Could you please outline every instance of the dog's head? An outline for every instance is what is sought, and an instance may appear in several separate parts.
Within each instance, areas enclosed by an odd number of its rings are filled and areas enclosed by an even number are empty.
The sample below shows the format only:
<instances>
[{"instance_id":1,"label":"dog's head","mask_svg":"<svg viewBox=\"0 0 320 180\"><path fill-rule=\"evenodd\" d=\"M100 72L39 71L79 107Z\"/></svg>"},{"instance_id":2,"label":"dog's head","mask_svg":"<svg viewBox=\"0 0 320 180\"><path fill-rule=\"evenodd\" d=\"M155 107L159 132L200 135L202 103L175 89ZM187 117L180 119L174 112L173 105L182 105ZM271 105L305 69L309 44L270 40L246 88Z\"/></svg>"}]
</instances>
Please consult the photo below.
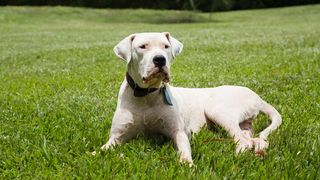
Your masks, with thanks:
<instances>
[{"instance_id":1,"label":"dog's head","mask_svg":"<svg viewBox=\"0 0 320 180\"><path fill-rule=\"evenodd\" d=\"M174 38L167 32L161 33L139 33L130 35L117 44L114 48L114 51L117 56L127 62L127 70L130 75L139 86L143 88L149 88L153 87L158 88L162 81L169 82L170 78L170 64L172 60L176 55L180 54L183 48L183 44Z\"/></svg>"}]
</instances>

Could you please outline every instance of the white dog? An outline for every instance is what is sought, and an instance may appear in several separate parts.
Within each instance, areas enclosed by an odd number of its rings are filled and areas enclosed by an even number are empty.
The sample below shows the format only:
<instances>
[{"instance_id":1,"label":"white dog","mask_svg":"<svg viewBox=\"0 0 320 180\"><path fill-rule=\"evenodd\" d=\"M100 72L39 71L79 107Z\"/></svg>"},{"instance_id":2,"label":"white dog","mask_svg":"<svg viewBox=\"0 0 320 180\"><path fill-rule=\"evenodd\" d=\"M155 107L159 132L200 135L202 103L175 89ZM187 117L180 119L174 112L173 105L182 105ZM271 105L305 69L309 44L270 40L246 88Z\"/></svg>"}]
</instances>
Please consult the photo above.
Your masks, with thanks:
<instances>
[{"instance_id":1,"label":"white dog","mask_svg":"<svg viewBox=\"0 0 320 180\"><path fill-rule=\"evenodd\" d=\"M169 34L170 33L139 33L128 36L115 46L114 51L117 56L127 62L127 73L120 89L116 111L114 115L109 139L107 143L100 148L106 150L118 144L123 143L134 137L139 133L160 133L172 138L180 155L180 161L192 164L191 150L189 140L190 134L198 132L203 125L208 121L222 126L234 139L237 144L236 152L254 148L256 153L258 153L268 147L267 136L281 124L281 119L280 115L275 108L263 100L255 93L246 87L232 86L222 86L214 88L206 88L202 89L173 87L168 84L170 77L170 64L174 57L181 53L183 45ZM258 114L261 111L269 116L272 122L271 125L261 132L258 138L252 138L252 121Z\"/></svg>"}]
</instances>

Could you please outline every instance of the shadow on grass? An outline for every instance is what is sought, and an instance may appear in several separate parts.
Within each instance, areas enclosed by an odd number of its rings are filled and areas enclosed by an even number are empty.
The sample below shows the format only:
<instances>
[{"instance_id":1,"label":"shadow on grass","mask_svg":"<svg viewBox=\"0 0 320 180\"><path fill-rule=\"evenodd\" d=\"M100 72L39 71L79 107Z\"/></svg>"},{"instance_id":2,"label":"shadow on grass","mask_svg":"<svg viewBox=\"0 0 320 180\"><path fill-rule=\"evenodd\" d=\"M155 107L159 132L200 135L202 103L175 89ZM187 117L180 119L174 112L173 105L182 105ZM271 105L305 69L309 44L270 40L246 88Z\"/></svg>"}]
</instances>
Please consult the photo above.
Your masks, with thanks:
<instances>
[{"instance_id":1,"label":"shadow on grass","mask_svg":"<svg viewBox=\"0 0 320 180\"><path fill-rule=\"evenodd\" d=\"M111 13L105 14L105 22L124 23L138 23L159 24L173 24L194 23L215 22L219 22L219 21L215 19L208 14L198 13L199 12L185 11L181 11L159 10L146 10L142 9L140 10L135 10L131 11L125 10L121 10L117 11L117 15L115 17L113 13Z\"/></svg>"},{"instance_id":2,"label":"shadow on grass","mask_svg":"<svg viewBox=\"0 0 320 180\"><path fill-rule=\"evenodd\" d=\"M142 18L142 22L152 24L170 24L195 23L214 22L219 22L209 17L204 16L195 12L182 12L180 13L176 13L172 14L170 13L162 15L158 15L151 18L145 20L145 22Z\"/></svg>"},{"instance_id":3,"label":"shadow on grass","mask_svg":"<svg viewBox=\"0 0 320 180\"><path fill-rule=\"evenodd\" d=\"M79 8L64 7L58 6L52 7L48 7L0 7L4 18L0 19L0 23L14 22L19 23L31 22L34 23L39 23L43 22L48 23L64 21L77 21L105 23L136 23L159 24L201 23L208 22L221 22L216 19L210 14L193 11L160 10L140 9L101 9ZM28 18L24 17L28 16Z\"/></svg>"}]
</instances>

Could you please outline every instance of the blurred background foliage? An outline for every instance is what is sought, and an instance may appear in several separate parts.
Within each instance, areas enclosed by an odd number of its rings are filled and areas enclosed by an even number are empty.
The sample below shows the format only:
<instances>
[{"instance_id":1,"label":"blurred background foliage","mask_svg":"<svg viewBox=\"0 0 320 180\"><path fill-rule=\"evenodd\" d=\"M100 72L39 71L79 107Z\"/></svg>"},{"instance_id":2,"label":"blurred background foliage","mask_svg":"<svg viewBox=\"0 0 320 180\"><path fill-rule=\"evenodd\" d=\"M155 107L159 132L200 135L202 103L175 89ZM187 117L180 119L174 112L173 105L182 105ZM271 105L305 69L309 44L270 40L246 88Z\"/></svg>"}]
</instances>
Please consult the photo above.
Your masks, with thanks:
<instances>
[{"instance_id":1,"label":"blurred background foliage","mask_svg":"<svg viewBox=\"0 0 320 180\"><path fill-rule=\"evenodd\" d=\"M94 8L140 8L163 9L168 9L191 10L195 10L207 12L211 12L233 10L264 8L278 7L320 3L320 0L0 0L0 5L21 5L40 6L44 5L55 6L57 5L68 6L89 7Z\"/></svg>"}]
</instances>

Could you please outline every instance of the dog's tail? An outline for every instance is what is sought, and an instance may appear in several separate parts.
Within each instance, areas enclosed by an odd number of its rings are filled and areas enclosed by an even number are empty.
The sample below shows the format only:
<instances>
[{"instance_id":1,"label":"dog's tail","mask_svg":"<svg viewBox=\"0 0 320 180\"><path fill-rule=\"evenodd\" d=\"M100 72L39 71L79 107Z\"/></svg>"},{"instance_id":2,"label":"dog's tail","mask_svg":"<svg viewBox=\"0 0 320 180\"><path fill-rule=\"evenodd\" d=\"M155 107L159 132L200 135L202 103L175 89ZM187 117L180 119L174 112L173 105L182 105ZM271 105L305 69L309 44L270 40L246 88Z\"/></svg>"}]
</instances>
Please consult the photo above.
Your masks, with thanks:
<instances>
[{"instance_id":1,"label":"dog's tail","mask_svg":"<svg viewBox=\"0 0 320 180\"><path fill-rule=\"evenodd\" d=\"M281 125L282 121L281 115L279 113L275 108L266 102L262 100L262 106L260 110L265 114L268 115L271 120L271 124L265 129L260 133L259 137L265 140L267 140L268 135L274 130L278 128Z\"/></svg>"}]
</instances>

